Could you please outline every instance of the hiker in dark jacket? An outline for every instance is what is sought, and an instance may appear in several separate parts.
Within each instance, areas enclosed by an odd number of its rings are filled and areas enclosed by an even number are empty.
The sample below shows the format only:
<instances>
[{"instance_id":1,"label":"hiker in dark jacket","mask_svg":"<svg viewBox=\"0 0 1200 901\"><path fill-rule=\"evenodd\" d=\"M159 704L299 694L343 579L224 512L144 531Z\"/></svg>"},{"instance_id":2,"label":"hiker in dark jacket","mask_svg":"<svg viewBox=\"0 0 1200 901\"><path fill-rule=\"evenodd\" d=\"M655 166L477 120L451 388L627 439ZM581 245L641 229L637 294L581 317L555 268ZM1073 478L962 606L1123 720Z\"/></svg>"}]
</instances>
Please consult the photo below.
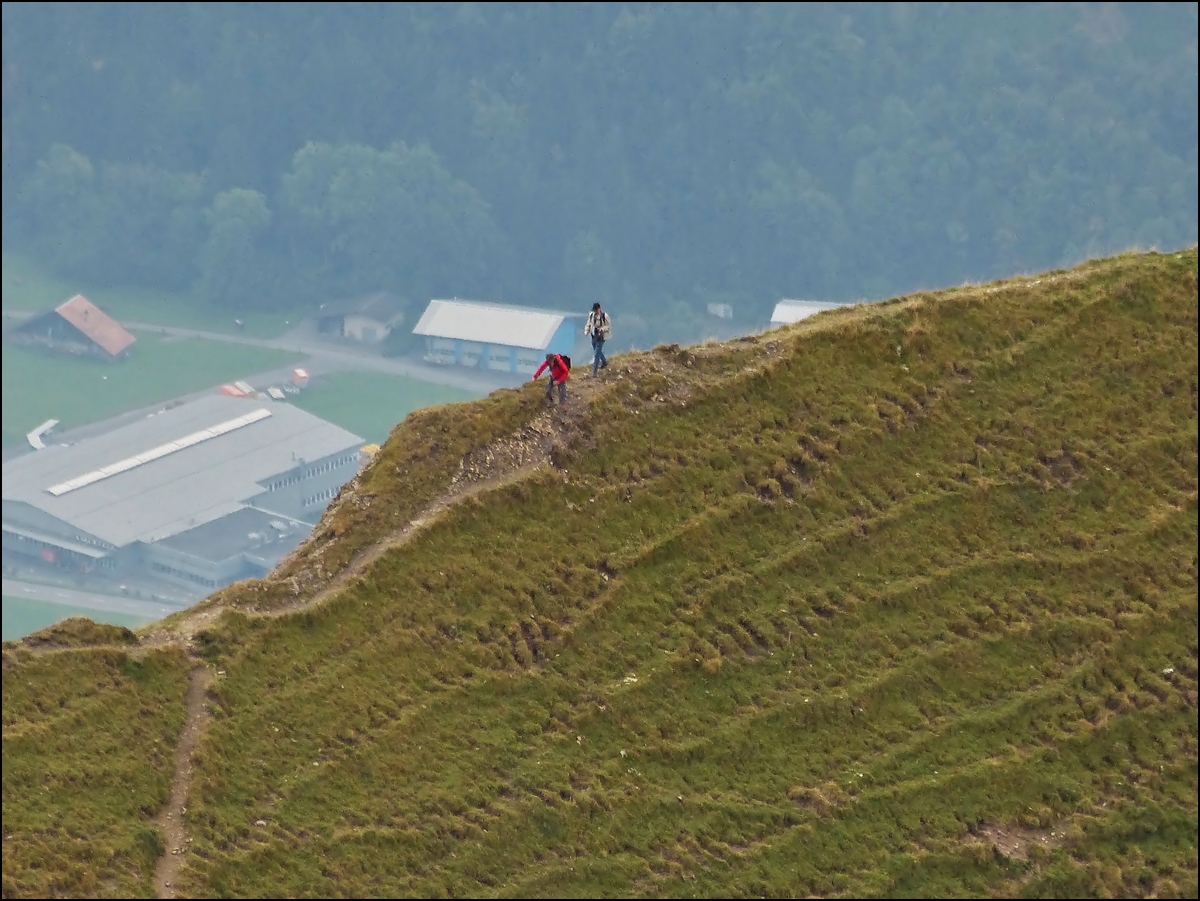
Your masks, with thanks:
<instances>
[{"instance_id":1,"label":"hiker in dark jacket","mask_svg":"<svg viewBox=\"0 0 1200 901\"><path fill-rule=\"evenodd\" d=\"M584 329L585 336L590 336L594 350L593 375L597 374L598 369L607 367L608 363L607 359L603 352L603 345L611 333L611 321L608 315L602 310L601 305L597 302L593 306Z\"/></svg>"},{"instance_id":2,"label":"hiker in dark jacket","mask_svg":"<svg viewBox=\"0 0 1200 901\"><path fill-rule=\"evenodd\" d=\"M538 368L532 377L535 382L543 371L549 367L550 377L546 391L546 399L553 404L553 388L557 385L560 405L565 404L566 398L566 382L569 377L570 370L569 366L560 354L552 353L547 353L545 360Z\"/></svg>"}]
</instances>

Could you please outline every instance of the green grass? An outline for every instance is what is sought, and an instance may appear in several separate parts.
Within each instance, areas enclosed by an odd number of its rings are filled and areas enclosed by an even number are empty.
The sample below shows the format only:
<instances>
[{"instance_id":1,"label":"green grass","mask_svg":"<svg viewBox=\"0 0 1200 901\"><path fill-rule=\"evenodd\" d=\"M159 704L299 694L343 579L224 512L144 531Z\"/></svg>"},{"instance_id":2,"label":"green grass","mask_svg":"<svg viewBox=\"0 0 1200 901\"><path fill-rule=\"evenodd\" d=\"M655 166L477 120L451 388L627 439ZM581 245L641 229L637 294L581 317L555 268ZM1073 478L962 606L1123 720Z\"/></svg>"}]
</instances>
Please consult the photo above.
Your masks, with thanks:
<instances>
[{"instance_id":1,"label":"green grass","mask_svg":"<svg viewBox=\"0 0 1200 901\"><path fill-rule=\"evenodd\" d=\"M4 249L2 257L2 293L4 310L40 312L51 309L76 294L82 293L116 319L225 333L238 333L261 338L278 337L311 311L300 309L273 311L234 311L207 303L187 293L162 291L130 286L86 283L58 275L48 266L19 251ZM235 323L238 318L243 319L244 329L239 330Z\"/></svg>"},{"instance_id":2,"label":"green grass","mask_svg":"<svg viewBox=\"0 0 1200 901\"><path fill-rule=\"evenodd\" d=\"M290 399L295 405L359 435L370 442L382 443L395 425L415 410L431 406L477 399L481 394L412 379L375 373L347 372L320 376L300 395Z\"/></svg>"},{"instance_id":3,"label":"green grass","mask_svg":"<svg viewBox=\"0 0 1200 901\"><path fill-rule=\"evenodd\" d=\"M59 419L62 429L97 421L117 414L278 367L301 358L293 354L208 341L163 339L157 336L141 334L129 359L110 363L97 360L50 355L33 348L5 345L2 359L3 445L24 442L26 433L49 418Z\"/></svg>"},{"instance_id":4,"label":"green grass","mask_svg":"<svg viewBox=\"0 0 1200 901\"><path fill-rule=\"evenodd\" d=\"M181 651L155 651L136 661L120 650L81 650L35 657L5 649L3 690L4 759L3 764L3 892L5 897L152 896L152 874L164 840L151 821L168 799L174 752L183 722L187 659Z\"/></svg>"},{"instance_id":5,"label":"green grass","mask_svg":"<svg viewBox=\"0 0 1200 901\"><path fill-rule=\"evenodd\" d=\"M100 622L133 628L149 623L152 618L116 613L103 613L89 609L39 601L21 597L4 595L2 600L3 608L3 641L14 640L72 617L87 617Z\"/></svg>"},{"instance_id":6,"label":"green grass","mask_svg":"<svg viewBox=\"0 0 1200 901\"><path fill-rule=\"evenodd\" d=\"M181 878L180 893L228 896L1195 896L1197 892L1197 254L1130 254L1045 276L923 294L860 310L842 310L730 345L667 348L615 358L604 380L576 385L587 412L563 425L541 473L466 502L382 557L323 607L273 620L226 612L196 643L221 678L212 689L213 719L200 741L187 822L195 843ZM538 385L410 415L317 530L312 553L262 582L231 586L221 596L233 605L277 605L299 585L318 585L439 496L480 446L545 429ZM60 812L72 796L9 789L6 723L5 800ZM35 846L52 862L64 852L34 835L4 878L23 879ZM103 746L101 721L75 731L80 744ZM992 847L1000 828L1026 846L1003 855ZM61 691L56 674L20 679Z\"/></svg>"}]
</instances>

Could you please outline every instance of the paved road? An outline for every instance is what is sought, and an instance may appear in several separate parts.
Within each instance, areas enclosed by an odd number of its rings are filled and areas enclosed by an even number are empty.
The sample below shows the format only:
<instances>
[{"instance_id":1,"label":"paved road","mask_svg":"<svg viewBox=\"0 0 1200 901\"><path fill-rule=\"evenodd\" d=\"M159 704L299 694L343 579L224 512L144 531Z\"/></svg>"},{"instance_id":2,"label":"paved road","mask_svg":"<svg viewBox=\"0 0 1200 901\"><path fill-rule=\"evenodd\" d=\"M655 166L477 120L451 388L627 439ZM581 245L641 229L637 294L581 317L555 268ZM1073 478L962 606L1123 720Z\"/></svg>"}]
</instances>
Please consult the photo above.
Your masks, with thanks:
<instances>
[{"instance_id":1,"label":"paved road","mask_svg":"<svg viewBox=\"0 0 1200 901\"><path fill-rule=\"evenodd\" d=\"M185 608L184 605L173 606L161 603L75 590L66 588L6 579L2 579L2 595L104 612L145 617L149 619L160 619Z\"/></svg>"},{"instance_id":2,"label":"paved road","mask_svg":"<svg viewBox=\"0 0 1200 901\"><path fill-rule=\"evenodd\" d=\"M368 347L341 347L305 334L305 329L295 329L278 338L266 339L233 334L130 321L122 323L127 329L172 337L201 339L303 354L310 358L310 371L371 371L400 376L471 391L488 391L522 384L524 376L507 373L436 366L412 359L385 357Z\"/></svg>"}]
</instances>

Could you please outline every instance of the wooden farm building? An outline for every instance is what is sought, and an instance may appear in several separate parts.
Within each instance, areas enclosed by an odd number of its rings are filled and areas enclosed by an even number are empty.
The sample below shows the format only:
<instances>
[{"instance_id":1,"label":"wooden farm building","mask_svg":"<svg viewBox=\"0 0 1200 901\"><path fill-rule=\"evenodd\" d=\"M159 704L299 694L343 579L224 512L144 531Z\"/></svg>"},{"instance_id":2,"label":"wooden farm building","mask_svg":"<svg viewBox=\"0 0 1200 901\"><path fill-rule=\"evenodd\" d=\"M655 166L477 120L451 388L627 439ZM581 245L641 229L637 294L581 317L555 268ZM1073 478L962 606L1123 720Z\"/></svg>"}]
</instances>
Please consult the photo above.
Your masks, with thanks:
<instances>
[{"instance_id":1,"label":"wooden farm building","mask_svg":"<svg viewBox=\"0 0 1200 901\"><path fill-rule=\"evenodd\" d=\"M76 295L52 310L32 318L13 331L13 339L19 343L47 347L53 350L82 355L91 355L114 360L127 356L136 339L118 323L82 295Z\"/></svg>"},{"instance_id":2,"label":"wooden farm building","mask_svg":"<svg viewBox=\"0 0 1200 901\"><path fill-rule=\"evenodd\" d=\"M315 317L318 333L350 339L366 344L377 344L383 341L404 321L407 308L407 302L387 292L380 292L363 297L323 304Z\"/></svg>"}]
</instances>

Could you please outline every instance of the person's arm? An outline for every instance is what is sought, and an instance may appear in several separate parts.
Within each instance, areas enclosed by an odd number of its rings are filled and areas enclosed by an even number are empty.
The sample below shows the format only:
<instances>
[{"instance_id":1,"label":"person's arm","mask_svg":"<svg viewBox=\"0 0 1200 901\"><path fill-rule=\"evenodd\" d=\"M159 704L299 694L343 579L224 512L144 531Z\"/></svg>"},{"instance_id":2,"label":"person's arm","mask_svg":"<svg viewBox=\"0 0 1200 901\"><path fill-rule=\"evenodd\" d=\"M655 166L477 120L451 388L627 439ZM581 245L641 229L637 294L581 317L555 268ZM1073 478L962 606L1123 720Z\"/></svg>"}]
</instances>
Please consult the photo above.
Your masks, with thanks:
<instances>
[{"instance_id":1,"label":"person's arm","mask_svg":"<svg viewBox=\"0 0 1200 901\"><path fill-rule=\"evenodd\" d=\"M533 375L532 380L537 380L545 369L549 364L549 361L543 360L541 364L537 369Z\"/></svg>"}]
</instances>

